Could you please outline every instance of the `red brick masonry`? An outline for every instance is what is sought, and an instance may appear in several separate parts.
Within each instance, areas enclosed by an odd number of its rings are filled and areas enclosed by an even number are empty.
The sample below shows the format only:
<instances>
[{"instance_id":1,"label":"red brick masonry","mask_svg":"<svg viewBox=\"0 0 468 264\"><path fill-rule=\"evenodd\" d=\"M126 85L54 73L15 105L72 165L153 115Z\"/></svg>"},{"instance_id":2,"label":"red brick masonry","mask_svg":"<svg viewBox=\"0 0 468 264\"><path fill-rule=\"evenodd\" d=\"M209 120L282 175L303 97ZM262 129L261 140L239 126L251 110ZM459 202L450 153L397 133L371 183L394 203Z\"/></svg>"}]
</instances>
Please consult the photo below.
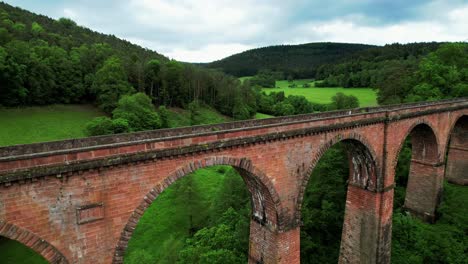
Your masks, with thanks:
<instances>
[{"instance_id":1,"label":"red brick masonry","mask_svg":"<svg viewBox=\"0 0 468 264\"><path fill-rule=\"evenodd\" d=\"M250 231L249 263L300 263L300 214L304 191L312 171L324 152L339 141L345 143L350 155L350 175L339 263L390 263L391 227L394 175L399 152L406 137L412 135L413 153L405 207L411 212L431 222L440 196L443 178L459 184L467 184L468 154L468 99L444 101L359 109L203 126L161 130L0 148L0 235L16 240L30 247L53 263L122 263L127 244L141 215L160 193L178 179L200 168L220 164L231 165L239 171L252 195L252 213ZM448 150L448 161L444 160Z\"/></svg>"}]
</instances>

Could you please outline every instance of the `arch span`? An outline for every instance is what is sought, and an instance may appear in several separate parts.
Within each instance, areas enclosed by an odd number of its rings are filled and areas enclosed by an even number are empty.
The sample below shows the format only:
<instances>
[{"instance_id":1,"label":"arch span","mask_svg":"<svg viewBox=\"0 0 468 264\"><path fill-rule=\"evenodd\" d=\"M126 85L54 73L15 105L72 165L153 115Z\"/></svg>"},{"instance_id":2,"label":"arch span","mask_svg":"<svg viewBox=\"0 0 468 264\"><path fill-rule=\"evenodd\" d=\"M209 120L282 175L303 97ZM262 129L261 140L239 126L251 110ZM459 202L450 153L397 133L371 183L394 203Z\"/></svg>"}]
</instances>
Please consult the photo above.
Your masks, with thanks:
<instances>
[{"instance_id":1,"label":"arch span","mask_svg":"<svg viewBox=\"0 0 468 264\"><path fill-rule=\"evenodd\" d=\"M376 153L372 146L364 136L356 133L352 133L347 135L341 134L336 136L319 147L308 168L302 178L302 184L300 185L300 189L298 193L297 204L298 207L296 212L300 215L300 211L302 207L302 203L304 198L304 194L313 171L316 166L327 150L334 146L336 144L341 142L345 143L346 149L351 152L352 156L359 157L359 163L356 158L356 165L361 164L361 169L364 169L364 177L357 177L357 173L353 175L354 178L352 182L362 186L366 185L366 188L379 188L383 182L380 171L376 169L380 163L377 159ZM357 169L359 167L353 166Z\"/></svg>"},{"instance_id":2,"label":"arch span","mask_svg":"<svg viewBox=\"0 0 468 264\"><path fill-rule=\"evenodd\" d=\"M49 262L53 264L68 264L68 262L62 253L58 251L55 247L46 241L35 234L25 229L19 227L10 223L0 220L0 236L1 236L17 241L30 248L36 252Z\"/></svg>"},{"instance_id":3,"label":"arch span","mask_svg":"<svg viewBox=\"0 0 468 264\"><path fill-rule=\"evenodd\" d=\"M339 263L359 263L362 259L371 256L377 256L378 247L379 245L374 242L378 241L379 231L385 223L381 223L379 203L382 199L378 190L383 183L381 176L380 168L375 151L365 138L359 134L353 133L346 135L339 135L328 141L319 148L314 157L309 168L304 176L299 194L296 213L298 218L300 217L305 191L312 173L319 161L327 150L336 144L342 142L348 154L349 164L349 175L344 218L341 239L339 258ZM369 263L380 262L376 259L371 259Z\"/></svg>"},{"instance_id":4,"label":"arch span","mask_svg":"<svg viewBox=\"0 0 468 264\"><path fill-rule=\"evenodd\" d=\"M398 145L397 150L391 160L392 161L391 165L392 170L395 171L398 162L398 158L403 148L405 142L408 137L412 135L419 136L423 136L424 141L420 141L419 143L428 142L436 142L435 147L439 146L439 139L437 136L436 131L433 126L433 125L428 122L424 120L419 120L414 123L406 129L403 138L400 139ZM438 148L435 153L435 157L440 158L440 153ZM420 134L413 134L416 128ZM435 158L432 155L431 158ZM433 139L432 137L433 134Z\"/></svg>"},{"instance_id":5,"label":"arch span","mask_svg":"<svg viewBox=\"0 0 468 264\"><path fill-rule=\"evenodd\" d=\"M282 230L281 211L280 197L269 178L260 170L255 167L249 159L245 158L239 158L220 156L205 159L193 161L182 166L177 169L147 193L138 207L134 210L122 232L114 254L113 263L123 263L123 257L128 246L128 242L133 234L139 220L147 209L152 203L162 192L179 179L186 176L199 169L219 165L228 165L233 167L239 172L251 194L252 215L252 219L257 225L262 226L270 231L274 232ZM251 223L251 233L253 228Z\"/></svg>"},{"instance_id":6,"label":"arch span","mask_svg":"<svg viewBox=\"0 0 468 264\"><path fill-rule=\"evenodd\" d=\"M414 215L426 221L433 222L435 218L435 212L436 208L439 203L442 191L444 164L441 159L439 144L440 143L435 130L429 123L421 121L414 124L410 127L404 137L400 142L397 154L394 158L393 171L396 171L399 153L402 151L404 143L409 136L411 140L411 158L405 198L404 204L404 208Z\"/></svg>"},{"instance_id":7,"label":"arch span","mask_svg":"<svg viewBox=\"0 0 468 264\"><path fill-rule=\"evenodd\" d=\"M447 151L446 172L445 176L449 182L462 185L468 185L468 173L467 175L468 168L468 115L463 115L456 119L451 128L448 135L447 140Z\"/></svg>"}]
</instances>

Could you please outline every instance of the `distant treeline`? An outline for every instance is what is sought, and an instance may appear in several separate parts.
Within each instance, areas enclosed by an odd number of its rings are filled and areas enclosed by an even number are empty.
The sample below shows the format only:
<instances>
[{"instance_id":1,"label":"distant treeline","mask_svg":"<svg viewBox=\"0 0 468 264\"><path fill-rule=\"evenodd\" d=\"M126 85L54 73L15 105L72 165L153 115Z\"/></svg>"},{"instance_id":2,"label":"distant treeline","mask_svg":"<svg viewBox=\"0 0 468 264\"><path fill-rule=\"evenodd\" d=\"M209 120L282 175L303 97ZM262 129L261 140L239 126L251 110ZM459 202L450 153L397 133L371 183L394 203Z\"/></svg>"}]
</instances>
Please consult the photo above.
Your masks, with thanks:
<instances>
[{"instance_id":1,"label":"distant treeline","mask_svg":"<svg viewBox=\"0 0 468 264\"><path fill-rule=\"evenodd\" d=\"M239 77L256 75L259 71L264 70L278 71L284 73L285 78L307 78L315 76L316 71L319 66L326 63L331 63L339 61L351 54L371 48L376 46L360 44L330 43L310 43L299 45L284 45L259 48L246 51L205 65L208 68L220 69L226 73Z\"/></svg>"},{"instance_id":2,"label":"distant treeline","mask_svg":"<svg viewBox=\"0 0 468 264\"><path fill-rule=\"evenodd\" d=\"M340 63L321 65L317 71L316 78L324 81L314 84L318 87L371 87L378 88L378 104L393 104L425 100L435 100L445 98L468 96L468 43L431 43L393 44L378 48L373 48L356 53Z\"/></svg>"},{"instance_id":3,"label":"distant treeline","mask_svg":"<svg viewBox=\"0 0 468 264\"><path fill-rule=\"evenodd\" d=\"M242 86L238 80L223 73L171 60L155 52L130 43L111 35L105 35L77 25L74 21L64 18L56 20L5 4L0 2L0 105L9 106L42 105L58 103L77 103L92 102L108 113L112 112L121 96L141 92L147 94L156 105L185 107L193 101L199 101L215 108L223 114L241 119L251 117L255 111L255 97L252 91Z\"/></svg>"}]
</instances>

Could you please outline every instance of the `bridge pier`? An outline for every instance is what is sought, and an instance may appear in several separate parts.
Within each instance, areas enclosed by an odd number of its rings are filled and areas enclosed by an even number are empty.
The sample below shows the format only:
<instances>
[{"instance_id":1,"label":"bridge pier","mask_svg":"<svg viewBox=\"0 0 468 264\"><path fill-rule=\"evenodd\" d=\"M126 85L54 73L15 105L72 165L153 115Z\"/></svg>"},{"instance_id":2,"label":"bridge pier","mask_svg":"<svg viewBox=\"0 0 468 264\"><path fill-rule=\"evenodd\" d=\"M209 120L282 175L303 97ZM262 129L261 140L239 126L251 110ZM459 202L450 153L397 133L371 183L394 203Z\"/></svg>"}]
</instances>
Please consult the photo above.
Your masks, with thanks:
<instances>
[{"instance_id":1,"label":"bridge pier","mask_svg":"<svg viewBox=\"0 0 468 264\"><path fill-rule=\"evenodd\" d=\"M450 146L448 155L447 160L446 177L449 182L460 185L468 185L468 146L455 146ZM468 145L468 141L467 144Z\"/></svg>"},{"instance_id":2,"label":"bridge pier","mask_svg":"<svg viewBox=\"0 0 468 264\"><path fill-rule=\"evenodd\" d=\"M300 229L299 227L286 231L279 231L275 228L263 224L252 218L250 226L249 257L248 263L253 264L259 264L282 263L289 264L300 263Z\"/></svg>"},{"instance_id":3,"label":"bridge pier","mask_svg":"<svg viewBox=\"0 0 468 264\"><path fill-rule=\"evenodd\" d=\"M359 263L363 264L370 263L390 263L391 235L393 188L380 192L373 191L364 189L358 186L349 185L348 188L345 213L340 250L339 263Z\"/></svg>"},{"instance_id":4,"label":"bridge pier","mask_svg":"<svg viewBox=\"0 0 468 264\"><path fill-rule=\"evenodd\" d=\"M448 181L455 184L464 185L468 185L468 117L464 116L457 122L455 126L451 136L451 140L448 152L447 162L446 177Z\"/></svg>"},{"instance_id":5,"label":"bridge pier","mask_svg":"<svg viewBox=\"0 0 468 264\"><path fill-rule=\"evenodd\" d=\"M435 211L440 201L443 189L443 179L445 167L443 163L431 163L413 159L411 162L406 195L405 198L404 208L410 212L411 214L428 222L435 222Z\"/></svg>"}]
</instances>

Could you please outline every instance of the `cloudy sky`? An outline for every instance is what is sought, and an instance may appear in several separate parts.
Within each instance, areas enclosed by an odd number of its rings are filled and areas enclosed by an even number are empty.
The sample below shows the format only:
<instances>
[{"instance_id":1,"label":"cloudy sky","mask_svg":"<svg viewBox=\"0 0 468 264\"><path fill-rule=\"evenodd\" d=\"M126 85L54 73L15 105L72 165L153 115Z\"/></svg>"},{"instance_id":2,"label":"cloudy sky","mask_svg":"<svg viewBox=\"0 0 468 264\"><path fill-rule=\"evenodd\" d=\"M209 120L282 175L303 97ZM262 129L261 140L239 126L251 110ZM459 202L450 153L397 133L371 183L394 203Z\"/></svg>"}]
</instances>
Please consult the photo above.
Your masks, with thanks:
<instances>
[{"instance_id":1,"label":"cloudy sky","mask_svg":"<svg viewBox=\"0 0 468 264\"><path fill-rule=\"evenodd\" d=\"M210 62L251 48L281 44L294 44L325 41L376 44L380 45L397 42L403 43L425 41L468 41L468 0L436 0L432 1L416 0L244 0L46 0L6 0L7 3L55 18L66 17L71 18L79 24L100 32L112 34L156 51L176 60L195 62Z\"/></svg>"}]
</instances>

